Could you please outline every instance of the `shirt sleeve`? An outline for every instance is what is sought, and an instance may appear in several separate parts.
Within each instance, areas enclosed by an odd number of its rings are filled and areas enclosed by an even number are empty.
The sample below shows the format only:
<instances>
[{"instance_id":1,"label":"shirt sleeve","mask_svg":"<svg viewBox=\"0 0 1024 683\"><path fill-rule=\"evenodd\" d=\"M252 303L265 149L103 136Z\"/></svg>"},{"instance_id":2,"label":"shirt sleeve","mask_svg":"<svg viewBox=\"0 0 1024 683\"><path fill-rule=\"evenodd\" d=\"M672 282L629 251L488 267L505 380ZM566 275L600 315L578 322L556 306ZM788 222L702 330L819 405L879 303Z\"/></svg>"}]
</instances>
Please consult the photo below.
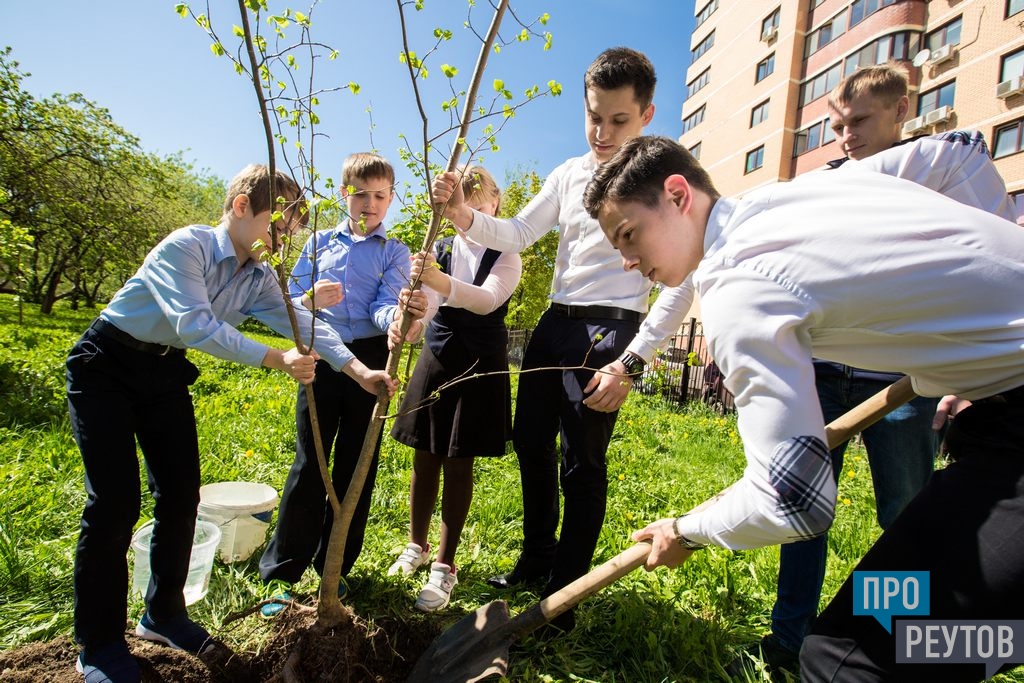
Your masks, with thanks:
<instances>
[{"instance_id":1,"label":"shirt sleeve","mask_svg":"<svg viewBox=\"0 0 1024 683\"><path fill-rule=\"evenodd\" d=\"M555 172L547 178L540 192L513 218L496 218L473 209L474 218L472 225L468 230L459 231L479 244L499 251L519 253L527 248L553 229L558 225L560 206L558 190L559 173Z\"/></svg>"},{"instance_id":2,"label":"shirt sleeve","mask_svg":"<svg viewBox=\"0 0 1024 683\"><path fill-rule=\"evenodd\" d=\"M397 239L389 238L385 244L385 261L376 298L370 306L370 313L374 324L382 333L386 333L398 310L398 297L401 290L409 285L410 257L410 252L407 246ZM428 296L428 305L430 300Z\"/></svg>"},{"instance_id":3,"label":"shirt sleeve","mask_svg":"<svg viewBox=\"0 0 1024 683\"><path fill-rule=\"evenodd\" d=\"M313 260L312 256L316 249L316 236L323 233L319 232L309 237L293 267L289 281L289 295L297 307L301 307L301 300L307 290L311 289L316 277L313 267Z\"/></svg>"},{"instance_id":4,"label":"shirt sleeve","mask_svg":"<svg viewBox=\"0 0 1024 683\"><path fill-rule=\"evenodd\" d=\"M995 167L984 139L980 132L954 131L915 139L855 162L849 162L840 167L840 171L868 168L915 182L962 203L997 215L1011 221L1017 221L1017 212L1007 193L1004 181Z\"/></svg>"},{"instance_id":5,"label":"shirt sleeve","mask_svg":"<svg viewBox=\"0 0 1024 683\"><path fill-rule=\"evenodd\" d=\"M294 342L293 332L286 307L290 305L295 312L300 338L307 342L312 338L314 350L336 370L340 372L354 357L336 331L329 325L315 318L309 310L295 302L284 303L279 286L272 274L264 279L264 288L251 310L250 315L265 324L283 337ZM315 335L311 331L311 324L315 325Z\"/></svg>"},{"instance_id":6,"label":"shirt sleeve","mask_svg":"<svg viewBox=\"0 0 1024 683\"><path fill-rule=\"evenodd\" d=\"M450 277L451 290L447 302L449 306L463 308L477 314L484 315L494 311L510 298L518 284L522 273L522 258L516 253L504 252L496 261L484 282L479 286Z\"/></svg>"},{"instance_id":7,"label":"shirt sleeve","mask_svg":"<svg viewBox=\"0 0 1024 683\"><path fill-rule=\"evenodd\" d=\"M773 286L755 273L735 275L728 281L728 299L720 295L704 314L705 329L729 390L734 394L738 411L738 424L747 462L742 478L708 509L685 517L680 522L680 532L693 541L743 549L807 539L825 532L833 520L836 491L822 414L815 387L808 320L814 317L798 296L779 286ZM714 334L725 325L731 325L728 335ZM732 324L737 320L744 321L741 329Z\"/></svg>"},{"instance_id":8,"label":"shirt sleeve","mask_svg":"<svg viewBox=\"0 0 1024 683\"><path fill-rule=\"evenodd\" d=\"M191 243L182 240L170 239L164 241L151 251L144 262L139 274L160 310L184 345L223 359L259 367L269 347L245 336L231 325L218 319L211 306L211 296L206 284L204 255L198 247L190 248ZM284 307L278 290L279 303Z\"/></svg>"},{"instance_id":9,"label":"shirt sleeve","mask_svg":"<svg viewBox=\"0 0 1024 683\"><path fill-rule=\"evenodd\" d=\"M694 291L691 275L679 286L665 288L660 292L642 324L637 334L628 346L627 350L650 362L657 351L665 346L670 337L678 331L691 307L694 297Z\"/></svg>"}]
</instances>

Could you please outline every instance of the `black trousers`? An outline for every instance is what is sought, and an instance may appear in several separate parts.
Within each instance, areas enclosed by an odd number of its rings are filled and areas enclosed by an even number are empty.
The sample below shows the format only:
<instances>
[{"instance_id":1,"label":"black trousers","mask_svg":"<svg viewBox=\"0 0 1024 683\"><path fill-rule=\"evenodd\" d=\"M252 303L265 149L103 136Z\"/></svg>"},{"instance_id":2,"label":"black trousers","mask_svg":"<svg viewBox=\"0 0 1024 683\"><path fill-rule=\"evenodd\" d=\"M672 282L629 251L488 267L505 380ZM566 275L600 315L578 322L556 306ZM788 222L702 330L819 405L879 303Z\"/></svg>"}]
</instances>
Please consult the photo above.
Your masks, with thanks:
<instances>
[{"instance_id":1,"label":"black trousers","mask_svg":"<svg viewBox=\"0 0 1024 683\"><path fill-rule=\"evenodd\" d=\"M952 457L957 459L946 468L935 472L925 487L859 562L856 571L929 570L930 576L930 619L1024 619L1024 400L1001 401L992 399L976 403L956 416L945 438ZM939 681L983 681L985 668L980 664L895 664L895 639L871 616L853 616L853 583L850 577L815 623L801 650L801 675L804 682Z\"/></svg>"},{"instance_id":2,"label":"black trousers","mask_svg":"<svg viewBox=\"0 0 1024 683\"><path fill-rule=\"evenodd\" d=\"M141 497L136 439L144 457L149 488L155 498L155 522L150 551L151 577L146 597L147 610L156 621L185 613L183 590L186 581L196 519L200 481L199 454L195 416L188 388L198 376L198 371L181 351L162 356L131 349L89 329L71 350L65 367L71 426L83 459L87 499L82 516L74 570L74 620L76 641L86 647L97 647L124 639L127 616L128 565L126 556L140 511Z\"/></svg>"},{"instance_id":3,"label":"black trousers","mask_svg":"<svg viewBox=\"0 0 1024 683\"><path fill-rule=\"evenodd\" d=\"M300 385L296 407L297 442L296 456L283 489L276 528L260 561L260 573L265 583L276 579L293 583L298 581L310 563L318 574L322 574L333 517L319 469L305 388ZM313 386L321 438L329 460L333 450L332 482L339 499L344 498L356 466L376 398L348 376L333 370L325 361L318 361ZM378 435L373 459L347 535L342 570L343 575L347 575L361 552L378 465L381 439ZM386 337L380 336L346 343L358 359L371 369L384 369L388 355Z\"/></svg>"},{"instance_id":4,"label":"black trousers","mask_svg":"<svg viewBox=\"0 0 1024 683\"><path fill-rule=\"evenodd\" d=\"M522 561L551 567L552 575L545 593L557 590L588 572L604 520L608 488L606 454L618 413L597 412L583 406L584 388L598 369L618 358L638 331L638 322L587 318L567 318L548 310L541 318L524 353L522 369L584 366L588 369L527 371L519 376L513 431L513 443L520 469L524 510ZM564 497L564 513L559 536L559 483ZM561 475L556 447L556 436L559 440Z\"/></svg>"}]
</instances>

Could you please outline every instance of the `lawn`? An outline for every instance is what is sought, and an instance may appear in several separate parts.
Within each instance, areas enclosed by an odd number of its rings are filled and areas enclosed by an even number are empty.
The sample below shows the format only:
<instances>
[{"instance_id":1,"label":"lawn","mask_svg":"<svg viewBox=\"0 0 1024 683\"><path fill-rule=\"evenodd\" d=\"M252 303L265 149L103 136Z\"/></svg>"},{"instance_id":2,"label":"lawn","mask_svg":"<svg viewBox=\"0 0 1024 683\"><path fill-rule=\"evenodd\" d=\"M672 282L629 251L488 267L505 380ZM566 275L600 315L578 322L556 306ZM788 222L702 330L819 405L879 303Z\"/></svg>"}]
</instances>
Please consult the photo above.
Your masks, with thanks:
<instances>
[{"instance_id":1,"label":"lawn","mask_svg":"<svg viewBox=\"0 0 1024 683\"><path fill-rule=\"evenodd\" d=\"M13 298L0 295L0 477L4 491L0 505L0 650L71 635L72 563L83 496L81 462L68 425L63 396L63 356L96 312L60 309L54 317L43 317L30 305L20 326ZM710 547L678 570L636 571L581 604L577 612L578 627L571 634L545 644L529 638L513 656L509 679L531 681L728 681L722 668L738 650L766 632L775 590L778 548L737 552ZM498 594L484 582L487 576L511 569L521 539L519 482L515 456L478 461L474 501L459 553L459 582L448 610L425 616L412 609L424 574L408 579L384 575L406 541L411 450L385 437L365 547L352 575L349 603L365 620L399 620L436 631L495 598L508 598L513 615L537 603L535 593ZM605 561L630 546L629 533L653 519L683 513L739 477L744 461L734 420L698 406L680 410L638 393L623 408L608 456L610 485L608 510L595 561ZM294 453L294 384L282 374L226 363L193 351L190 356L203 372L193 391L197 411L204 483L237 480L262 482L281 489ZM841 483L837 520L831 535L826 598L833 593L877 535L867 462L861 449L850 450ZM222 626L229 615L257 603L264 595L254 559L235 565L216 564L209 594L190 613L235 647L258 648L268 630ZM309 570L299 590L315 591L316 576ZM145 499L140 525L152 514L152 501ZM1013 673L992 680L1024 682L1024 676ZM142 604L135 599L129 616L138 618ZM763 674L752 670L749 680L766 680Z\"/></svg>"}]
</instances>

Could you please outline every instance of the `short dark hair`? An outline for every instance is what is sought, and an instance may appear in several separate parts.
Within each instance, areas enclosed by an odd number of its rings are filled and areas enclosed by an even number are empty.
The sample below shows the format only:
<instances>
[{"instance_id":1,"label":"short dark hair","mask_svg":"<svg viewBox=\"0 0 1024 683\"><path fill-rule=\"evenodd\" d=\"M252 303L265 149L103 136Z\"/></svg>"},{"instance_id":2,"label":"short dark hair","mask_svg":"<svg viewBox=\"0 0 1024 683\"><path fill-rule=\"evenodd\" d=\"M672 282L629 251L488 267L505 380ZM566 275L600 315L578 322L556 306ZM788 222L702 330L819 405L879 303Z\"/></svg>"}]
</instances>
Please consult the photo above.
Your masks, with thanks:
<instances>
[{"instance_id":1,"label":"short dark hair","mask_svg":"<svg viewBox=\"0 0 1024 683\"><path fill-rule=\"evenodd\" d=\"M389 185L393 186L395 182L395 172L390 163L380 155L370 152L362 152L349 155L343 162L342 175L342 182L344 186L353 185L355 180L382 179L387 181Z\"/></svg>"},{"instance_id":2,"label":"short dark hair","mask_svg":"<svg viewBox=\"0 0 1024 683\"><path fill-rule=\"evenodd\" d=\"M664 136L639 136L626 141L610 160L600 166L584 192L584 209L595 219L605 201L633 201L650 208L656 205L662 193L665 179L674 174L682 175L692 187L707 194L714 200L720 196L707 173L689 151L672 139Z\"/></svg>"},{"instance_id":3,"label":"short dark hair","mask_svg":"<svg viewBox=\"0 0 1024 683\"><path fill-rule=\"evenodd\" d=\"M625 86L633 86L636 100L643 111L652 103L656 84L656 77L653 65L643 53L626 47L614 47L603 51L590 65L584 75L585 94L591 87L603 90L615 90Z\"/></svg>"},{"instance_id":4,"label":"short dark hair","mask_svg":"<svg viewBox=\"0 0 1024 683\"><path fill-rule=\"evenodd\" d=\"M249 197L251 209L254 215L258 214L271 208L271 178L268 167L262 164L250 164L240 171L230 182L223 206L224 215L228 214L231 210L234 199L239 195L245 195ZM287 204L302 199L302 192L295 180L280 169L275 169L274 182L275 199L283 198Z\"/></svg>"}]
</instances>

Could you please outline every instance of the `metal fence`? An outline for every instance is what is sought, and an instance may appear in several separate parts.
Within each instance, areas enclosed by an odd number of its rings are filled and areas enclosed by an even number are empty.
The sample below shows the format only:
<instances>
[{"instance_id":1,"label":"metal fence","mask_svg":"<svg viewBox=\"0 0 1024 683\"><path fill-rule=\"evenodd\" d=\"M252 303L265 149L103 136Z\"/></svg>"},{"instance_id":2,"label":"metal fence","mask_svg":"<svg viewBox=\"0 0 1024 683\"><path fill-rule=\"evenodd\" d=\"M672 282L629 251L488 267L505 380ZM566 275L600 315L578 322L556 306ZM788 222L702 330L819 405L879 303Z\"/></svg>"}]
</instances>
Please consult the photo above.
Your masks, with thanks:
<instances>
[{"instance_id":1,"label":"metal fence","mask_svg":"<svg viewBox=\"0 0 1024 683\"><path fill-rule=\"evenodd\" d=\"M666 401L680 405L693 401L702 401L724 414L735 410L733 397L723 386L721 373L708 352L705 342L701 323L692 317L671 339L666 349L657 354L634 384L633 390L648 395L659 395ZM521 365L524 350L531 336L531 330L509 330L508 351L509 362L517 367Z\"/></svg>"}]
</instances>

